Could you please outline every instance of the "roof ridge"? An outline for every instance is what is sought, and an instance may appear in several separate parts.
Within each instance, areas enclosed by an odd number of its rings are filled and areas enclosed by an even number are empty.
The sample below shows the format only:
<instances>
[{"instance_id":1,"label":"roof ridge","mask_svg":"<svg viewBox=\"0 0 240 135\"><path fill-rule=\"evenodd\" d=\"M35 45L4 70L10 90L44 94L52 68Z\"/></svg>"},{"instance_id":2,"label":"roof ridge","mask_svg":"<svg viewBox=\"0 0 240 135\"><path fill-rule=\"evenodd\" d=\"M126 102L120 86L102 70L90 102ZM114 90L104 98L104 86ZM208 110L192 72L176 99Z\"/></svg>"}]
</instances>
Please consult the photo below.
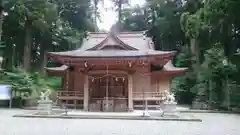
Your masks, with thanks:
<instances>
[{"instance_id":1,"label":"roof ridge","mask_svg":"<svg viewBox=\"0 0 240 135\"><path fill-rule=\"evenodd\" d=\"M145 34L147 32L145 31L127 31L123 32L120 32L120 34Z\"/></svg>"},{"instance_id":2,"label":"roof ridge","mask_svg":"<svg viewBox=\"0 0 240 135\"><path fill-rule=\"evenodd\" d=\"M119 32L119 34L145 34L146 33L146 29L145 31L129 31ZM111 33L111 31L107 32L103 32L99 31L100 32L87 32L87 34L106 34Z\"/></svg>"},{"instance_id":3,"label":"roof ridge","mask_svg":"<svg viewBox=\"0 0 240 135\"><path fill-rule=\"evenodd\" d=\"M110 32L111 33L107 33L109 34L103 39L105 40L103 40L98 44L91 48L90 48L86 50L90 50L97 49L97 48L102 46L106 41L109 37L110 36L112 36L116 42L117 42L122 46L128 49L133 50L139 50L135 48L129 45L128 45L125 43L119 38L118 37L118 36Z\"/></svg>"}]
</instances>

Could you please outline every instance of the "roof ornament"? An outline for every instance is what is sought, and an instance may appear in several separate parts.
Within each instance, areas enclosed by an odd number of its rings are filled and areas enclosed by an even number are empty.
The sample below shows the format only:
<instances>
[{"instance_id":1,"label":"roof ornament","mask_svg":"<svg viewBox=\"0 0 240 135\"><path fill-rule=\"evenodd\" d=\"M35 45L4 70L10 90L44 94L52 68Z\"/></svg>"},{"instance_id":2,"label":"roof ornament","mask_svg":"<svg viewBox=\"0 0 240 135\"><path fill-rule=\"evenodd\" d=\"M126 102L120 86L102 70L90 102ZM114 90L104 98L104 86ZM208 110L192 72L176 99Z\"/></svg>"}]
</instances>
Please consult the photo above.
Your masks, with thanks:
<instances>
[{"instance_id":1,"label":"roof ornament","mask_svg":"<svg viewBox=\"0 0 240 135\"><path fill-rule=\"evenodd\" d=\"M146 40L146 35L143 35L143 39Z\"/></svg>"},{"instance_id":2,"label":"roof ornament","mask_svg":"<svg viewBox=\"0 0 240 135\"><path fill-rule=\"evenodd\" d=\"M88 65L87 61L84 61L84 67L87 68L88 66Z\"/></svg>"}]
</instances>

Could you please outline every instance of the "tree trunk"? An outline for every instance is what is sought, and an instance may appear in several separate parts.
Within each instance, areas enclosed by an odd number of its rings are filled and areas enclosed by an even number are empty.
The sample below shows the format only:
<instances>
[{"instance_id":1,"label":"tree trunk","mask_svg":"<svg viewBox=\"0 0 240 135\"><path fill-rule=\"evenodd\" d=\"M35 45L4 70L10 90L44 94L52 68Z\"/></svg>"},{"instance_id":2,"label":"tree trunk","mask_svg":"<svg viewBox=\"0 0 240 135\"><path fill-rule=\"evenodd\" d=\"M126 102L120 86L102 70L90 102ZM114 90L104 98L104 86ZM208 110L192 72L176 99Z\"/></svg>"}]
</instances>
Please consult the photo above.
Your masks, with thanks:
<instances>
[{"instance_id":1,"label":"tree trunk","mask_svg":"<svg viewBox=\"0 0 240 135\"><path fill-rule=\"evenodd\" d=\"M122 16L122 3L123 5L122 0L119 0L118 3L118 21L121 22Z\"/></svg>"},{"instance_id":2,"label":"tree trunk","mask_svg":"<svg viewBox=\"0 0 240 135\"><path fill-rule=\"evenodd\" d=\"M0 43L1 43L2 32L3 18L4 17L2 7L0 7ZM0 44L0 45L1 45L2 44Z\"/></svg>"},{"instance_id":3,"label":"tree trunk","mask_svg":"<svg viewBox=\"0 0 240 135\"><path fill-rule=\"evenodd\" d=\"M190 38L191 51L195 58L196 63L193 64L193 68L195 72L198 72L200 67L200 53L199 42L196 38L192 38L191 40Z\"/></svg>"},{"instance_id":4,"label":"tree trunk","mask_svg":"<svg viewBox=\"0 0 240 135\"><path fill-rule=\"evenodd\" d=\"M0 0L0 47L2 44L1 45L2 41L1 43L2 32L3 18L4 17L3 13L2 0ZM0 62L0 68L2 68L3 59L1 59ZM2 50L0 50L0 53L2 53Z\"/></svg>"},{"instance_id":5,"label":"tree trunk","mask_svg":"<svg viewBox=\"0 0 240 135\"><path fill-rule=\"evenodd\" d=\"M213 105L213 88L212 79L208 81L209 89L209 98L208 101L209 99L209 104L212 109Z\"/></svg>"},{"instance_id":6,"label":"tree trunk","mask_svg":"<svg viewBox=\"0 0 240 135\"><path fill-rule=\"evenodd\" d=\"M200 67L200 61L199 54L200 56L199 44L198 40L196 38L192 38L191 40L190 38L190 46L192 57L194 58L191 62L192 64L192 68L191 66L193 73L193 80L197 81L198 74ZM196 100L200 100L199 99L201 100L202 94L202 90L200 89L198 89L197 96L196 95Z\"/></svg>"},{"instance_id":7,"label":"tree trunk","mask_svg":"<svg viewBox=\"0 0 240 135\"><path fill-rule=\"evenodd\" d=\"M31 69L31 57L32 41L32 31L31 29L32 25L32 21L27 20L25 23L25 39L24 52L23 67L25 71L30 71Z\"/></svg>"},{"instance_id":8,"label":"tree trunk","mask_svg":"<svg viewBox=\"0 0 240 135\"><path fill-rule=\"evenodd\" d=\"M223 89L223 98L224 96L223 102L223 106L227 108L228 110L230 106L230 92L228 86L228 76L226 76L224 81L224 85L225 87Z\"/></svg>"},{"instance_id":9,"label":"tree trunk","mask_svg":"<svg viewBox=\"0 0 240 135\"><path fill-rule=\"evenodd\" d=\"M2 65L3 68L8 70L12 70L13 66L13 59L11 58L14 58L10 55L14 53L12 52L13 50L11 46L6 46L3 51L3 57L4 57Z\"/></svg>"},{"instance_id":10,"label":"tree trunk","mask_svg":"<svg viewBox=\"0 0 240 135\"><path fill-rule=\"evenodd\" d=\"M45 50L43 49L46 49L42 46L41 45L40 52L40 65L39 63L40 67L40 72L45 73L44 67L46 67L47 63L47 59Z\"/></svg>"},{"instance_id":11,"label":"tree trunk","mask_svg":"<svg viewBox=\"0 0 240 135\"><path fill-rule=\"evenodd\" d=\"M97 14L98 6L97 8L98 4L98 0L94 0L94 22L96 26L97 22Z\"/></svg>"}]
</instances>

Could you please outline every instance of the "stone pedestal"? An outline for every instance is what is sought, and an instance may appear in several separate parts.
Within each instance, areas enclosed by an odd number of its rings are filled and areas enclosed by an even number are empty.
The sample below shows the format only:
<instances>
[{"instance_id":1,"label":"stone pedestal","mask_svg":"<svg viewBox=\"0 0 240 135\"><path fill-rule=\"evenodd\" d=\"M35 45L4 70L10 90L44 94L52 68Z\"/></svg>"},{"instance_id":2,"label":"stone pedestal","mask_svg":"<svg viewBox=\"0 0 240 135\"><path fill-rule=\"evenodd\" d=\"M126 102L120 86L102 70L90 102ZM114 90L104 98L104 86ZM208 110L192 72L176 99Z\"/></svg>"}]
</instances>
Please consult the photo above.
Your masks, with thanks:
<instances>
[{"instance_id":1,"label":"stone pedestal","mask_svg":"<svg viewBox=\"0 0 240 135\"><path fill-rule=\"evenodd\" d=\"M142 117L150 117L151 116L148 111L149 110L143 110L142 115Z\"/></svg>"},{"instance_id":2,"label":"stone pedestal","mask_svg":"<svg viewBox=\"0 0 240 135\"><path fill-rule=\"evenodd\" d=\"M113 100L107 100L109 101L103 100L103 105L102 103L103 107L103 111L106 112L113 112L114 111L113 104L114 104Z\"/></svg>"},{"instance_id":3,"label":"stone pedestal","mask_svg":"<svg viewBox=\"0 0 240 135\"><path fill-rule=\"evenodd\" d=\"M178 116L179 114L179 112L177 110L177 103L175 102L165 102L161 105L163 106L161 107L163 111L163 116Z\"/></svg>"},{"instance_id":4,"label":"stone pedestal","mask_svg":"<svg viewBox=\"0 0 240 135\"><path fill-rule=\"evenodd\" d=\"M48 115L52 114L52 104L53 104L52 100L39 100L38 103L38 114L47 114Z\"/></svg>"},{"instance_id":5,"label":"stone pedestal","mask_svg":"<svg viewBox=\"0 0 240 135\"><path fill-rule=\"evenodd\" d=\"M160 108L159 107L157 111L151 111L149 112L150 116L157 117L162 117L163 115L163 110Z\"/></svg>"}]
</instances>

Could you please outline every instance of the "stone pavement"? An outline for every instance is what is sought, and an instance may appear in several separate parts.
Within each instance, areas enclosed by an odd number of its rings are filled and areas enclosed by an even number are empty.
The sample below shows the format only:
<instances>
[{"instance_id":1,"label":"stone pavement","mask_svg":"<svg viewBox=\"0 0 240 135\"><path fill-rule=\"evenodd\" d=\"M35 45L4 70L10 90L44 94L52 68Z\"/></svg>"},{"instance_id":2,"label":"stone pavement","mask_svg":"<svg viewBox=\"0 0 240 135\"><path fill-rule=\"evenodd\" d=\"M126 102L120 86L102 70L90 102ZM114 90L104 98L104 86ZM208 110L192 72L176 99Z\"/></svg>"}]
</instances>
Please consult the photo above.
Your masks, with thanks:
<instances>
[{"instance_id":1,"label":"stone pavement","mask_svg":"<svg viewBox=\"0 0 240 135\"><path fill-rule=\"evenodd\" d=\"M149 116L147 116L143 117L143 110L135 110L132 112L87 112L79 110L73 110L66 113L54 113L50 115L44 114L40 114L35 110L33 110L27 113L13 115L13 117L32 118L48 118L67 119L108 119L127 120L148 120L173 121L187 121L198 122L202 122L202 120L198 118L191 114L183 113L177 113L177 116L165 115L161 115L163 114L159 111L155 110L149 110L148 112Z\"/></svg>"},{"instance_id":2,"label":"stone pavement","mask_svg":"<svg viewBox=\"0 0 240 135\"><path fill-rule=\"evenodd\" d=\"M240 135L240 130L239 125L240 117L239 115L231 114L206 113L200 114L193 114L195 115L203 120L203 122L193 122L171 121L149 121L113 120L79 119L55 119L21 118L13 118L12 115L21 113L25 113L29 111L23 110L8 110L0 109L0 127L1 135L214 135L212 134L221 135Z\"/></svg>"}]
</instances>

